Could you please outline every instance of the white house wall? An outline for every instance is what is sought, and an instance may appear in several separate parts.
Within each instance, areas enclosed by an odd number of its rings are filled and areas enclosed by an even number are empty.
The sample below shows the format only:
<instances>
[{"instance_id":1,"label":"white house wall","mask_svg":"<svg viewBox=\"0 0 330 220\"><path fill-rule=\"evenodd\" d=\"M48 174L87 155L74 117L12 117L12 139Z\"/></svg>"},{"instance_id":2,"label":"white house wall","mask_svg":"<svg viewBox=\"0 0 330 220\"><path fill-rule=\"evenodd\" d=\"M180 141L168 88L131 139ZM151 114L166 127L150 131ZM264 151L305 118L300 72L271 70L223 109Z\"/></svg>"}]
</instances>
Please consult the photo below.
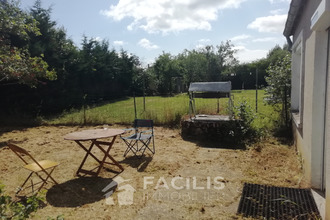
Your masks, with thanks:
<instances>
[{"instance_id":1,"label":"white house wall","mask_svg":"<svg viewBox=\"0 0 330 220\"><path fill-rule=\"evenodd\" d=\"M304 64L305 68L304 81L305 81L304 88L304 93L303 95L304 99L304 103L303 110L304 108L303 117L303 146L299 146L303 160L304 164L304 168L306 172L305 175L310 183L312 180L312 127L313 101L314 69L313 71L314 65L314 59L313 59L315 52L315 35L311 34L305 41L305 55Z\"/></svg>"},{"instance_id":2,"label":"white house wall","mask_svg":"<svg viewBox=\"0 0 330 220\"><path fill-rule=\"evenodd\" d=\"M325 129L326 127L325 134L326 134L325 143L326 148L325 151L325 160L326 164L325 171L327 175L326 176L326 182L325 186L327 190L326 191L326 219L330 219L330 87L329 89L330 83L330 60L329 62L330 57L329 56L330 52L330 48L328 48L328 72L327 77L328 75L327 82L327 98L326 117L326 124ZM330 35L329 38L330 40Z\"/></svg>"},{"instance_id":3,"label":"white house wall","mask_svg":"<svg viewBox=\"0 0 330 220\"><path fill-rule=\"evenodd\" d=\"M311 139L312 127L310 126L312 123L312 94L313 89L312 87L314 78L313 77L313 72L314 60L309 58L314 57L314 52L315 40L313 39L312 32L310 29L310 20L309 16L313 14L318 4L322 1L318 0L313 1L306 1L301 15L299 21L294 24L293 44L292 65L292 82L293 84L291 93L292 97L291 97L293 105L291 107L292 111L295 112L299 111L297 114L293 115L293 132L295 139L295 144L302 159L305 178L310 182L312 178L312 167L311 162L312 143ZM301 57L298 53L301 53Z\"/></svg>"},{"instance_id":4,"label":"white house wall","mask_svg":"<svg viewBox=\"0 0 330 220\"><path fill-rule=\"evenodd\" d=\"M329 58L330 50L328 47L330 39L329 33L330 21L330 0L317 0L313 1L304 1L300 17L294 24L292 64L292 110L300 113L295 115L296 119L293 123L295 143L302 157L305 176L313 188L325 190L326 194L326 210L325 219L330 219L330 87L330 62ZM299 83L299 76L301 81Z\"/></svg>"},{"instance_id":5,"label":"white house wall","mask_svg":"<svg viewBox=\"0 0 330 220\"><path fill-rule=\"evenodd\" d=\"M311 137L312 157L311 155L312 165L312 186L316 188L322 188L323 181L322 177L323 173L324 137L325 119L325 100L326 86L327 64L327 49L328 35L327 31L317 31L312 33L315 37L315 43L314 41L315 48L313 72L313 78L312 103L312 121L311 125L312 129Z\"/></svg>"}]
</instances>

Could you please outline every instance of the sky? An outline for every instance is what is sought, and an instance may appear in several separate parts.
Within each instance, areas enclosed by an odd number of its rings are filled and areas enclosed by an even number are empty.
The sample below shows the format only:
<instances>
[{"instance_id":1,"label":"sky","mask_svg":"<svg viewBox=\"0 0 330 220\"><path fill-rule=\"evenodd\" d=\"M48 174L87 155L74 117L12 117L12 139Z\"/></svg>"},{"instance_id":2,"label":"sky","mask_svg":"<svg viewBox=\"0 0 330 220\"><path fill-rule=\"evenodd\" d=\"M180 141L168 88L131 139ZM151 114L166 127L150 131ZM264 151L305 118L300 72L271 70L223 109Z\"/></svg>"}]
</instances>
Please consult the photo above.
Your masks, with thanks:
<instances>
[{"instance_id":1,"label":"sky","mask_svg":"<svg viewBox=\"0 0 330 220\"><path fill-rule=\"evenodd\" d=\"M286 42L283 32L291 0L92 0L41 0L42 7L46 9L52 7L51 19L56 22L58 27L63 27L66 31L68 38L72 39L76 46L80 47L84 36L98 40L105 40L109 42L111 48L118 51L122 49L139 57L143 65L152 64L158 56L164 52L173 55L177 55L185 50L199 49L207 45L219 45L229 39L237 50L236 57L241 63L254 61L265 57L271 48L277 45L283 46ZM21 8L28 11L34 4L35 0L21 0Z\"/></svg>"}]
</instances>

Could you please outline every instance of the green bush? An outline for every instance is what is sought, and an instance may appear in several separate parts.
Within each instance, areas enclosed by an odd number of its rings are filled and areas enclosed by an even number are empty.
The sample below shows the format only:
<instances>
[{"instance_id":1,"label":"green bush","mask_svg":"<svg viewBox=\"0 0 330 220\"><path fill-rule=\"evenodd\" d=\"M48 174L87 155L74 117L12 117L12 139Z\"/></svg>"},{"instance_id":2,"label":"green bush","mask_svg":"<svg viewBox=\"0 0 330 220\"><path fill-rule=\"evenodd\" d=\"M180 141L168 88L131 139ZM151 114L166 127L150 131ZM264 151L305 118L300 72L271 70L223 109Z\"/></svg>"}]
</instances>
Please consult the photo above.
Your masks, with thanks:
<instances>
[{"instance_id":1,"label":"green bush","mask_svg":"<svg viewBox=\"0 0 330 220\"><path fill-rule=\"evenodd\" d=\"M237 121L236 128L232 131L232 135L234 139L235 138L237 142L244 143L249 143L257 141L261 136L262 134L262 129L258 128L253 125L253 121L256 119L256 115L246 100L245 100L238 102L238 104L234 106L234 116Z\"/></svg>"},{"instance_id":2,"label":"green bush","mask_svg":"<svg viewBox=\"0 0 330 220\"><path fill-rule=\"evenodd\" d=\"M291 85L291 55L289 54L279 60L274 64L270 65L267 71L268 77L264 77L268 85L265 90L268 97L267 100L268 104L270 104L274 106L276 110L282 114L281 120L278 122L281 122L280 127L285 126L289 128L291 124L290 121L290 108L289 108L291 101L290 97Z\"/></svg>"},{"instance_id":3,"label":"green bush","mask_svg":"<svg viewBox=\"0 0 330 220\"><path fill-rule=\"evenodd\" d=\"M44 200L44 196L40 194L33 195L25 198L19 201L13 201L11 197L5 194L4 189L4 185L0 184L0 219L7 219L20 220L29 218L33 212L37 211L37 210L40 206L40 205Z\"/></svg>"}]
</instances>

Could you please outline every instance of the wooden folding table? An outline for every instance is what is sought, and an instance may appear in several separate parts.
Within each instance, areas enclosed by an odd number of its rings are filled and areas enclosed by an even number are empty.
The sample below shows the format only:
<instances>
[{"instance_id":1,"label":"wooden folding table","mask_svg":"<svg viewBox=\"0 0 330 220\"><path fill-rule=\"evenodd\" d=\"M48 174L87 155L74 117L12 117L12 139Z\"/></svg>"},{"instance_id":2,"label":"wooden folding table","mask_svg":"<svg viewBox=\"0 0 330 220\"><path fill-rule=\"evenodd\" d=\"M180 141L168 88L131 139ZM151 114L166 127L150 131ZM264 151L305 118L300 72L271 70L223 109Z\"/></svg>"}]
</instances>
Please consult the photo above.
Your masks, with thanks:
<instances>
[{"instance_id":1,"label":"wooden folding table","mask_svg":"<svg viewBox=\"0 0 330 220\"><path fill-rule=\"evenodd\" d=\"M117 136L124 133L124 130L120 129L111 129L105 128L103 129L96 129L86 130L70 133L64 136L64 140L72 140L76 142L80 147L86 151L86 153L75 175L80 175L80 173L94 176L98 176L101 170L104 166L104 164L108 164L117 166L122 172L125 169L110 155L110 151L114 143ZM89 156L96 160L99 164L96 171L97 172L90 170L82 169L88 157ZM100 160L93 154L92 150L94 146L98 147L103 153ZM111 142L105 141L100 141L97 139L104 139L107 138L112 138ZM91 142L89 147L84 146L82 142ZM105 160L110 159L112 163Z\"/></svg>"}]
</instances>

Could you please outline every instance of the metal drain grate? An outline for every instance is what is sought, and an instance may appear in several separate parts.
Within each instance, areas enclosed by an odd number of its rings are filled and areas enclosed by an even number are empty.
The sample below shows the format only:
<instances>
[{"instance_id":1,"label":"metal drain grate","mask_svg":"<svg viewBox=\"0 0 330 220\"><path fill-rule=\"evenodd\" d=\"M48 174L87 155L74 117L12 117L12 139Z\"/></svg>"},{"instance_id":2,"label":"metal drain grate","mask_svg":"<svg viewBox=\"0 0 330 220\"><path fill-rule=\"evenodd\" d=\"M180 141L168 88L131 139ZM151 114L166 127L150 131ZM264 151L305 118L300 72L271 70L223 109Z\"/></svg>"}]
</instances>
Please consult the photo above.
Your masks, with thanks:
<instances>
[{"instance_id":1,"label":"metal drain grate","mask_svg":"<svg viewBox=\"0 0 330 220\"><path fill-rule=\"evenodd\" d=\"M241 214L245 217L263 218L270 219L297 219L301 220L306 219L321 219L319 212L313 197L310 189L304 189L288 188L254 184L245 183L239 205L237 213Z\"/></svg>"}]
</instances>

